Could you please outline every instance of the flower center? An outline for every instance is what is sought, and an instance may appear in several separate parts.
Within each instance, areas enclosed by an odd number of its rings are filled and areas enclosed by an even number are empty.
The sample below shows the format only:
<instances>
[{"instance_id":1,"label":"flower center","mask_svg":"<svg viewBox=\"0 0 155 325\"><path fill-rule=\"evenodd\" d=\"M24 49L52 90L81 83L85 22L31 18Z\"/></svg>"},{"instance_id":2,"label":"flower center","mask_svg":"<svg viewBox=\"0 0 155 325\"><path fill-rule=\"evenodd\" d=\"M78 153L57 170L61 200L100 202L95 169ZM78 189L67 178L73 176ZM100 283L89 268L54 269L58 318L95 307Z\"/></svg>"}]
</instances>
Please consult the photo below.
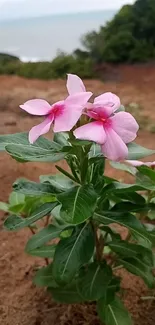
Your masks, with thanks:
<instances>
[{"instance_id":1,"label":"flower center","mask_svg":"<svg viewBox=\"0 0 155 325\"><path fill-rule=\"evenodd\" d=\"M98 112L92 110L91 112L91 110L87 112L87 115L91 118L95 120L103 123L106 128L107 126L107 128L111 126L112 121L107 117L103 115L103 111L102 113Z\"/></svg>"},{"instance_id":2,"label":"flower center","mask_svg":"<svg viewBox=\"0 0 155 325\"><path fill-rule=\"evenodd\" d=\"M51 114L54 115L54 119L55 118L61 115L64 109L64 104L62 103L57 103L55 104L54 104L51 110Z\"/></svg>"}]
</instances>

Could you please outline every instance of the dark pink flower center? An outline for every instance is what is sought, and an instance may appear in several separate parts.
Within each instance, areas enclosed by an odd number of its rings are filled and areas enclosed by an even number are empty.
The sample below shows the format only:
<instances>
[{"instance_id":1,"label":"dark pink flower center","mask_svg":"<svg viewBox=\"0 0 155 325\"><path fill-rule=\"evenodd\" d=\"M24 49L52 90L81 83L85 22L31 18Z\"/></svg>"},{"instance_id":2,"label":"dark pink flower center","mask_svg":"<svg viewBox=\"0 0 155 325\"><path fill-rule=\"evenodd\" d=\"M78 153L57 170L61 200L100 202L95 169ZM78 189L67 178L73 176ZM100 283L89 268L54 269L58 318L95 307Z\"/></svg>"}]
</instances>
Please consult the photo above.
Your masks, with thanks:
<instances>
[{"instance_id":1,"label":"dark pink flower center","mask_svg":"<svg viewBox=\"0 0 155 325\"><path fill-rule=\"evenodd\" d=\"M62 114L62 113L64 109L64 104L62 103L58 104L60 103L57 103L52 106L50 114L51 114L51 116L52 118L54 114L54 119Z\"/></svg>"},{"instance_id":2,"label":"dark pink flower center","mask_svg":"<svg viewBox=\"0 0 155 325\"><path fill-rule=\"evenodd\" d=\"M111 127L112 123L111 119L108 117L103 112L99 112L91 110L87 112L87 115L91 118L95 120L103 123L104 127Z\"/></svg>"}]
</instances>

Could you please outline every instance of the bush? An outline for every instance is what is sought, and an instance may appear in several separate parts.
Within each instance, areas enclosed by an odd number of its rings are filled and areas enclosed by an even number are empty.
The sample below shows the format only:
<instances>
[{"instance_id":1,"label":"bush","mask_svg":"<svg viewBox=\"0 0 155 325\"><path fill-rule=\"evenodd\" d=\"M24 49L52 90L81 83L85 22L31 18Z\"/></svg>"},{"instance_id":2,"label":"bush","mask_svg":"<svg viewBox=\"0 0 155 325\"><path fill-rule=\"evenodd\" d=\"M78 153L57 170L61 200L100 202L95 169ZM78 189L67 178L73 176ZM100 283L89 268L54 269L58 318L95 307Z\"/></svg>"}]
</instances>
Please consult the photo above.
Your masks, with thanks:
<instances>
[{"instance_id":1,"label":"bush","mask_svg":"<svg viewBox=\"0 0 155 325\"><path fill-rule=\"evenodd\" d=\"M107 62L145 62L151 59L155 59L155 19L154 21L155 13L155 0L138 0L132 5L125 5L115 16L111 21L107 23L105 27L101 27L99 32L93 32L86 34L82 41L82 42L85 47L89 52L94 61L98 63Z\"/></svg>"},{"instance_id":2,"label":"bush","mask_svg":"<svg viewBox=\"0 0 155 325\"><path fill-rule=\"evenodd\" d=\"M31 62L24 63L19 60L10 61L5 59L1 63L1 57L0 60L0 74L17 75L28 78L47 79L65 78L67 73L73 73L77 74L82 78L92 78L94 74L93 63L92 59L88 57L82 59L81 55L77 55L77 53L73 55L68 55L61 53L51 62L37 62L33 63Z\"/></svg>"},{"instance_id":3,"label":"bush","mask_svg":"<svg viewBox=\"0 0 155 325\"><path fill-rule=\"evenodd\" d=\"M12 62L16 62L19 61L19 58L15 56L9 54L1 53L0 54L0 64L4 63L2 64L4 64Z\"/></svg>"}]
</instances>

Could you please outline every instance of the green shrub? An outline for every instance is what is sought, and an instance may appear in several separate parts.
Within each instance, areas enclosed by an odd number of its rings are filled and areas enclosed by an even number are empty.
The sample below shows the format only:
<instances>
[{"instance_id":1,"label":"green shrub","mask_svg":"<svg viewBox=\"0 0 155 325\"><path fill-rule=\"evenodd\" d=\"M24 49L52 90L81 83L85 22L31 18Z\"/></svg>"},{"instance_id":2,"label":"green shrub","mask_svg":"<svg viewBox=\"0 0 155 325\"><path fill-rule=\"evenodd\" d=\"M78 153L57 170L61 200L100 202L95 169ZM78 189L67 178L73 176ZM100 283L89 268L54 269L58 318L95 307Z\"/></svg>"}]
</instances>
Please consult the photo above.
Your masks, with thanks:
<instances>
[{"instance_id":1,"label":"green shrub","mask_svg":"<svg viewBox=\"0 0 155 325\"><path fill-rule=\"evenodd\" d=\"M101 27L98 33L96 32L92 32L87 34L83 37L82 42L85 47L89 52L94 61L98 63L107 62L145 62L150 60L155 59L155 0L138 0L132 5L124 5L121 9L110 22L107 23L105 27Z\"/></svg>"},{"instance_id":2,"label":"green shrub","mask_svg":"<svg viewBox=\"0 0 155 325\"><path fill-rule=\"evenodd\" d=\"M27 78L45 79L46 80L50 79L65 78L67 73L74 73L78 75L82 78L92 78L94 75L94 66L93 62L91 58L81 58L81 56L75 55L67 55L61 52L54 60L50 62L34 62L36 63L30 62L24 63L19 60L17 61L7 62L0 63L0 74L17 75Z\"/></svg>"}]
</instances>

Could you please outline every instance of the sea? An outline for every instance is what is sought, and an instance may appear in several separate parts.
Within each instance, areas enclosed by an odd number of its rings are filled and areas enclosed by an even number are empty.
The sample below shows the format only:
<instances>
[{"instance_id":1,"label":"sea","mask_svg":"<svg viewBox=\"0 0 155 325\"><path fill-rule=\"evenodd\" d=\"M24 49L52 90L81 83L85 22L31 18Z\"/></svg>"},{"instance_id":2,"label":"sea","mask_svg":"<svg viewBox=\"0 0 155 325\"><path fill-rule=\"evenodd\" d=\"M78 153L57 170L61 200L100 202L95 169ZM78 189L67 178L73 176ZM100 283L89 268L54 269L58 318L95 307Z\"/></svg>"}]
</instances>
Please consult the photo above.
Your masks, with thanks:
<instances>
[{"instance_id":1,"label":"sea","mask_svg":"<svg viewBox=\"0 0 155 325\"><path fill-rule=\"evenodd\" d=\"M50 61L60 52L70 53L78 48L82 49L81 38L87 33L93 31L98 31L100 27L105 25L107 21L111 20L116 11L112 10L106 10L104 11L99 11L71 14L58 14L42 17L6 21L0 22L0 53L7 53L15 55L25 62L30 61L34 62L41 61Z\"/></svg>"}]
</instances>

